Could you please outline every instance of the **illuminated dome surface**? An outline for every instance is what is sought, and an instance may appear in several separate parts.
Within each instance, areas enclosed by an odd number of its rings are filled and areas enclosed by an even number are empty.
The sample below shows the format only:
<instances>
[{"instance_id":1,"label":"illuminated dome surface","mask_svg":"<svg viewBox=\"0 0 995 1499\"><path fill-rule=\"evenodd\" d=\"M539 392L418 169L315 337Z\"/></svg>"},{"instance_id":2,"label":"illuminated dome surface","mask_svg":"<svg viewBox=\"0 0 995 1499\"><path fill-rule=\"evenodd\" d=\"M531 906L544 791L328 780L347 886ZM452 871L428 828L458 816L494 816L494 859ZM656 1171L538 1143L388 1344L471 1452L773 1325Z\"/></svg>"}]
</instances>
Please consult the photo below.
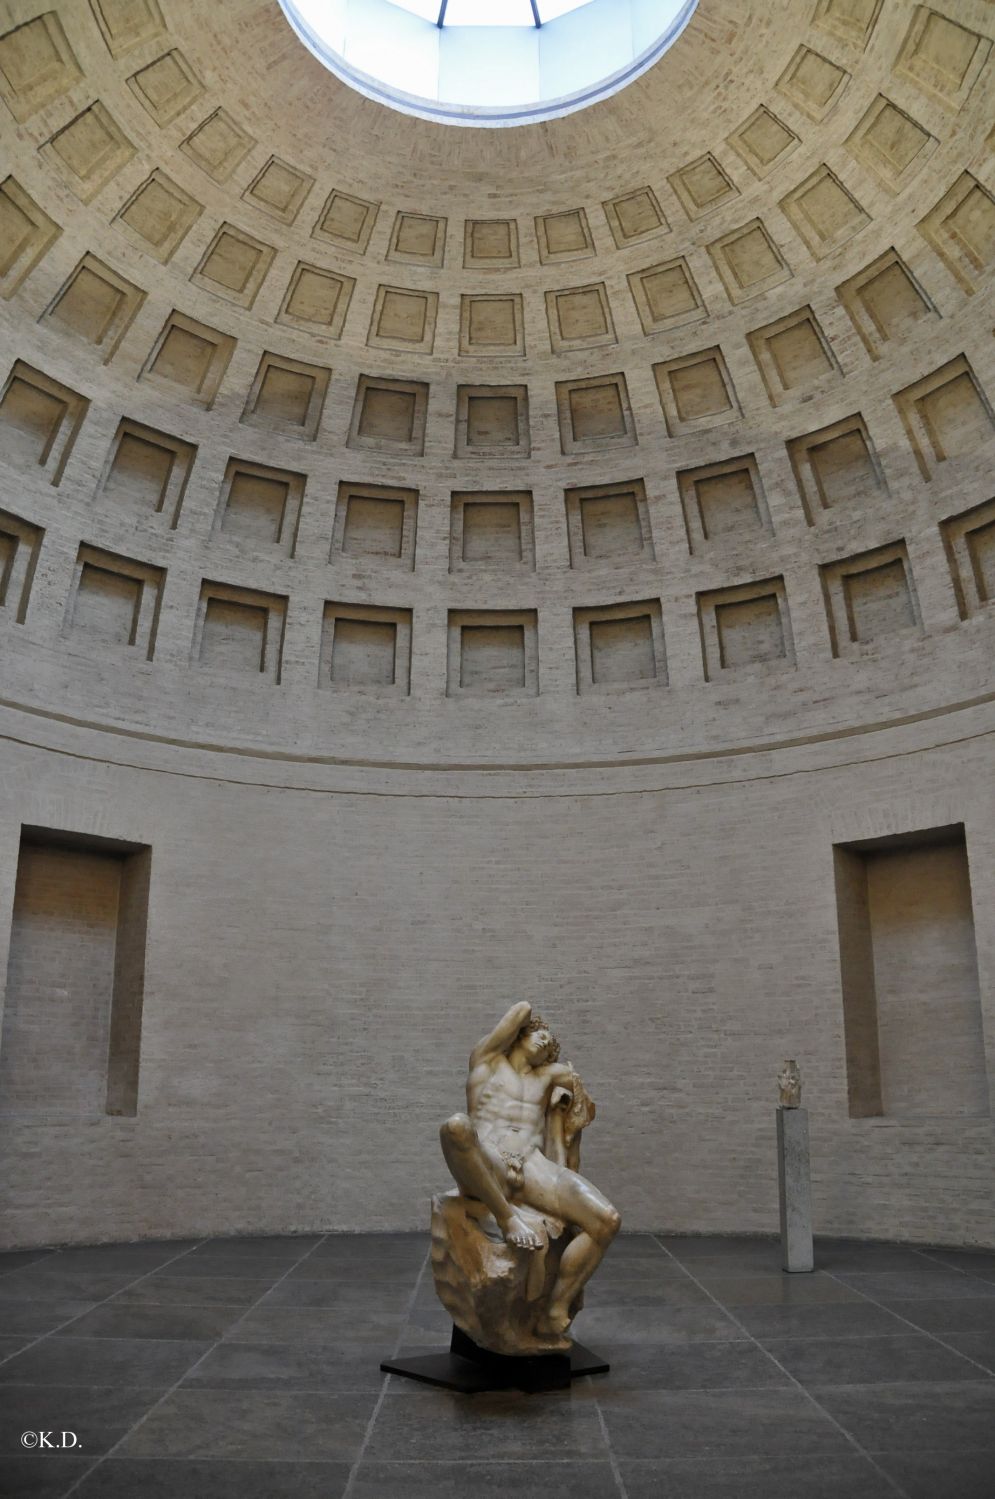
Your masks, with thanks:
<instances>
[{"instance_id":1,"label":"illuminated dome surface","mask_svg":"<svg viewBox=\"0 0 995 1499\"><path fill-rule=\"evenodd\" d=\"M364 95L408 113L453 124L502 126L521 125L573 112L612 95L652 66L678 37L693 14L698 0L279 0L288 19L304 43L325 66Z\"/></svg>"}]
</instances>

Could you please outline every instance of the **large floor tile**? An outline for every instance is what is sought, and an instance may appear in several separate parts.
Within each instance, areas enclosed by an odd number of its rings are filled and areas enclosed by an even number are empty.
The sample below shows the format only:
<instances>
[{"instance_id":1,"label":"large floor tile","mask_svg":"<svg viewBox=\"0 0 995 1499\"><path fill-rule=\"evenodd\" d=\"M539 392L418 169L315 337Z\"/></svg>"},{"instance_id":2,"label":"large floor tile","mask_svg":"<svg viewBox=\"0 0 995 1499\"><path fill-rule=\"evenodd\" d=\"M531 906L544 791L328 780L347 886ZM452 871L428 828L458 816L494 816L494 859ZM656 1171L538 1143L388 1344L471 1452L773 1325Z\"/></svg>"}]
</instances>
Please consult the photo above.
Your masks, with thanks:
<instances>
[{"instance_id":1,"label":"large floor tile","mask_svg":"<svg viewBox=\"0 0 995 1499\"><path fill-rule=\"evenodd\" d=\"M369 1311L376 1310L400 1314L406 1310L414 1289L414 1276L408 1281L389 1283L357 1276L349 1280L329 1279L285 1279L266 1294L265 1304L267 1308L284 1307L336 1309L349 1315L361 1318Z\"/></svg>"},{"instance_id":2,"label":"large floor tile","mask_svg":"<svg viewBox=\"0 0 995 1499\"><path fill-rule=\"evenodd\" d=\"M982 1376L974 1365L925 1336L911 1333L905 1335L843 1339L768 1339L764 1345L792 1376L805 1386L861 1385L904 1382L974 1380Z\"/></svg>"},{"instance_id":3,"label":"large floor tile","mask_svg":"<svg viewBox=\"0 0 995 1499\"><path fill-rule=\"evenodd\" d=\"M213 1349L191 1372L188 1383L190 1387L210 1387L222 1389L262 1389L328 1391L379 1391L385 1379L379 1368L381 1355L378 1351L347 1344L338 1345L275 1343L258 1344L226 1342Z\"/></svg>"},{"instance_id":4,"label":"large floor tile","mask_svg":"<svg viewBox=\"0 0 995 1499\"><path fill-rule=\"evenodd\" d=\"M928 1271L933 1263L921 1250L907 1246L846 1240L824 1240L816 1239L814 1249L816 1269L828 1272L909 1272Z\"/></svg>"},{"instance_id":5,"label":"large floor tile","mask_svg":"<svg viewBox=\"0 0 995 1499\"><path fill-rule=\"evenodd\" d=\"M413 1235L395 1236L343 1235L327 1237L318 1244L309 1258L317 1262L380 1267L420 1264L430 1251L429 1235Z\"/></svg>"},{"instance_id":6,"label":"large floor tile","mask_svg":"<svg viewBox=\"0 0 995 1499\"><path fill-rule=\"evenodd\" d=\"M171 1276L192 1278L229 1278L262 1280L272 1284L288 1273L299 1260L274 1256L246 1254L222 1254L204 1255L194 1253L181 1257L169 1264L167 1273Z\"/></svg>"},{"instance_id":7,"label":"large floor tile","mask_svg":"<svg viewBox=\"0 0 995 1499\"><path fill-rule=\"evenodd\" d=\"M948 1332L995 1332L995 1300L988 1298L944 1298L940 1299L897 1300L887 1303L888 1310L918 1327L941 1336Z\"/></svg>"},{"instance_id":8,"label":"large floor tile","mask_svg":"<svg viewBox=\"0 0 995 1499\"><path fill-rule=\"evenodd\" d=\"M102 1272L64 1267L58 1270L49 1267L50 1262L46 1260L14 1271L0 1279L0 1302L31 1300L74 1300L94 1302L100 1301L113 1294L136 1279L136 1271Z\"/></svg>"},{"instance_id":9,"label":"large floor tile","mask_svg":"<svg viewBox=\"0 0 995 1499\"><path fill-rule=\"evenodd\" d=\"M854 1302L862 1300L856 1291L832 1278L815 1272L811 1274L790 1274L712 1278L703 1283L711 1294L724 1305L732 1308L760 1305L803 1305Z\"/></svg>"},{"instance_id":10,"label":"large floor tile","mask_svg":"<svg viewBox=\"0 0 995 1499\"><path fill-rule=\"evenodd\" d=\"M0 1334L0 1364L20 1352L35 1340L31 1335L8 1336Z\"/></svg>"},{"instance_id":11,"label":"large floor tile","mask_svg":"<svg viewBox=\"0 0 995 1499\"><path fill-rule=\"evenodd\" d=\"M270 1257L293 1261L302 1257L316 1248L323 1242L324 1235L238 1236L213 1238L200 1242L192 1253L200 1257L226 1257L243 1255L250 1257Z\"/></svg>"},{"instance_id":12,"label":"large floor tile","mask_svg":"<svg viewBox=\"0 0 995 1499\"><path fill-rule=\"evenodd\" d=\"M555 1451L558 1457L606 1459L607 1453L594 1401L574 1399L569 1391L536 1397L510 1393L459 1398L439 1390L416 1400L388 1392L377 1417L366 1452L368 1460L459 1462L478 1460L483 1452L492 1460L543 1460Z\"/></svg>"},{"instance_id":13,"label":"large floor tile","mask_svg":"<svg viewBox=\"0 0 995 1499\"><path fill-rule=\"evenodd\" d=\"M249 1342L315 1342L336 1345L345 1343L382 1349L384 1357L391 1352L404 1323L403 1315L376 1309L369 1310L359 1317L352 1311L323 1308L269 1307L264 1303L250 1309L232 1328L226 1336L228 1341Z\"/></svg>"},{"instance_id":14,"label":"large floor tile","mask_svg":"<svg viewBox=\"0 0 995 1499\"><path fill-rule=\"evenodd\" d=\"M35 1249L16 1251L5 1251L0 1254L0 1277L10 1273L27 1265L36 1263L43 1259L51 1257L56 1251L48 1248Z\"/></svg>"},{"instance_id":15,"label":"large floor tile","mask_svg":"<svg viewBox=\"0 0 995 1499\"><path fill-rule=\"evenodd\" d=\"M886 1303L897 1300L934 1299L995 1298L995 1284L939 1265L921 1270L901 1272L841 1272L840 1280L873 1300Z\"/></svg>"},{"instance_id":16,"label":"large floor tile","mask_svg":"<svg viewBox=\"0 0 995 1499\"><path fill-rule=\"evenodd\" d=\"M921 1252L928 1258L968 1273L995 1272L995 1251L985 1250L926 1248Z\"/></svg>"},{"instance_id":17,"label":"large floor tile","mask_svg":"<svg viewBox=\"0 0 995 1499\"><path fill-rule=\"evenodd\" d=\"M857 1456L822 1456L816 1458L798 1457L679 1460L624 1460L620 1465L627 1499L896 1499L895 1491L870 1460Z\"/></svg>"},{"instance_id":18,"label":"large floor tile","mask_svg":"<svg viewBox=\"0 0 995 1499\"><path fill-rule=\"evenodd\" d=\"M717 1341L704 1343L659 1345L635 1343L599 1344L597 1352L611 1364L610 1374L591 1379L596 1392L625 1390L739 1388L789 1385L789 1378L757 1345L748 1341Z\"/></svg>"},{"instance_id":19,"label":"large floor tile","mask_svg":"<svg viewBox=\"0 0 995 1499\"><path fill-rule=\"evenodd\" d=\"M742 1339L743 1334L730 1317L711 1301L689 1306L650 1306L600 1305L592 1296L592 1304L586 1307L576 1320L575 1334L579 1340L597 1349L600 1342L626 1343L631 1342L656 1344L698 1342L714 1339Z\"/></svg>"},{"instance_id":20,"label":"large floor tile","mask_svg":"<svg viewBox=\"0 0 995 1499\"><path fill-rule=\"evenodd\" d=\"M606 1461L521 1461L512 1463L477 1461L458 1463L425 1461L421 1462L376 1462L367 1460L361 1465L350 1499L510 1499L549 1499L558 1494L565 1499L618 1499L618 1490L610 1464Z\"/></svg>"},{"instance_id":21,"label":"large floor tile","mask_svg":"<svg viewBox=\"0 0 995 1499\"><path fill-rule=\"evenodd\" d=\"M692 1237L672 1236L659 1236L658 1242L671 1254L681 1261L690 1264L699 1259L719 1257L764 1264L779 1263L781 1251L779 1239L768 1237L711 1235L701 1235Z\"/></svg>"},{"instance_id":22,"label":"large floor tile","mask_svg":"<svg viewBox=\"0 0 995 1499\"><path fill-rule=\"evenodd\" d=\"M714 1302L708 1293L689 1279L670 1276L649 1280L643 1277L627 1281L592 1279L585 1291L585 1310L593 1311L602 1308L639 1310L644 1309L652 1313L659 1309L669 1309L712 1306Z\"/></svg>"},{"instance_id":23,"label":"large floor tile","mask_svg":"<svg viewBox=\"0 0 995 1499\"><path fill-rule=\"evenodd\" d=\"M973 1383L962 1381L941 1384L909 1383L819 1390L819 1401L866 1450L901 1452L917 1450L986 1450L995 1454L995 1379Z\"/></svg>"},{"instance_id":24,"label":"large floor tile","mask_svg":"<svg viewBox=\"0 0 995 1499\"><path fill-rule=\"evenodd\" d=\"M452 1330L452 1321L447 1312L437 1300L426 1299L413 1305L404 1321L405 1337L406 1342L419 1342L429 1347L435 1347L444 1344L448 1346Z\"/></svg>"},{"instance_id":25,"label":"large floor tile","mask_svg":"<svg viewBox=\"0 0 995 1499\"><path fill-rule=\"evenodd\" d=\"M19 1456L5 1456L0 1464L0 1499L61 1499L77 1480L96 1461L95 1457L80 1457L65 1453L46 1453Z\"/></svg>"},{"instance_id":26,"label":"large floor tile","mask_svg":"<svg viewBox=\"0 0 995 1499\"><path fill-rule=\"evenodd\" d=\"M430 1233L426 1231L371 1232L329 1232L318 1245L316 1253L320 1255L353 1254L368 1258L373 1257L380 1259L388 1255L404 1253L426 1254L430 1247Z\"/></svg>"},{"instance_id":27,"label":"large floor tile","mask_svg":"<svg viewBox=\"0 0 995 1499\"><path fill-rule=\"evenodd\" d=\"M114 1307L131 1304L193 1306L201 1305L228 1306L244 1309L264 1295L274 1283L269 1279L258 1280L231 1276L218 1277L193 1275L174 1276L165 1271L148 1276L116 1293L107 1304Z\"/></svg>"},{"instance_id":28,"label":"large floor tile","mask_svg":"<svg viewBox=\"0 0 995 1499\"><path fill-rule=\"evenodd\" d=\"M995 1330L961 1333L946 1333L942 1335L943 1342L974 1362L995 1373Z\"/></svg>"},{"instance_id":29,"label":"large floor tile","mask_svg":"<svg viewBox=\"0 0 995 1499\"><path fill-rule=\"evenodd\" d=\"M56 1251L45 1261L49 1270L76 1270L102 1273L131 1272L133 1276L144 1275L172 1260L180 1258L193 1251L197 1241L189 1240L176 1243L138 1243L127 1245L104 1245L75 1247Z\"/></svg>"},{"instance_id":30,"label":"large floor tile","mask_svg":"<svg viewBox=\"0 0 995 1499\"><path fill-rule=\"evenodd\" d=\"M377 1398L375 1394L334 1394L279 1391L194 1389L188 1386L173 1391L123 1443L119 1454L130 1457L217 1458L300 1460L304 1453L310 1461L352 1462L357 1456Z\"/></svg>"},{"instance_id":31,"label":"large floor tile","mask_svg":"<svg viewBox=\"0 0 995 1499\"><path fill-rule=\"evenodd\" d=\"M383 1259L371 1256L365 1263L358 1257L319 1257L316 1252L296 1264L286 1276L287 1284L302 1279L327 1282L346 1286L359 1284L390 1287L402 1286L413 1290L426 1257L423 1253L417 1258L400 1257ZM431 1273L425 1276L426 1283L431 1284Z\"/></svg>"},{"instance_id":32,"label":"large floor tile","mask_svg":"<svg viewBox=\"0 0 995 1499\"><path fill-rule=\"evenodd\" d=\"M608 1255L599 1267L590 1283L591 1289L595 1287L602 1289L607 1285L615 1283L626 1286L680 1283L685 1282L693 1284L687 1267L661 1253L654 1258L644 1255L633 1255L623 1258L615 1258L610 1249Z\"/></svg>"},{"instance_id":33,"label":"large floor tile","mask_svg":"<svg viewBox=\"0 0 995 1499\"><path fill-rule=\"evenodd\" d=\"M831 1420L800 1391L791 1387L782 1389L683 1391L604 1392L599 1397L613 1451L619 1459L717 1457L776 1455L800 1457L850 1452L849 1444Z\"/></svg>"},{"instance_id":34,"label":"large floor tile","mask_svg":"<svg viewBox=\"0 0 995 1499\"><path fill-rule=\"evenodd\" d=\"M103 1462L88 1475L77 1491L79 1499L341 1499L349 1479L349 1462L224 1460L136 1459L112 1457Z\"/></svg>"},{"instance_id":35,"label":"large floor tile","mask_svg":"<svg viewBox=\"0 0 995 1499\"><path fill-rule=\"evenodd\" d=\"M759 1256L738 1256L731 1254L723 1256L707 1256L680 1261L669 1258L666 1262L674 1273L688 1275L703 1284L719 1279L771 1277L780 1278L786 1275L780 1254L766 1258Z\"/></svg>"},{"instance_id":36,"label":"large floor tile","mask_svg":"<svg viewBox=\"0 0 995 1499\"><path fill-rule=\"evenodd\" d=\"M207 1351L211 1341L159 1341L147 1338L89 1338L60 1336L45 1338L0 1366L0 1384L73 1385L141 1385L168 1388Z\"/></svg>"},{"instance_id":37,"label":"large floor tile","mask_svg":"<svg viewBox=\"0 0 995 1499\"><path fill-rule=\"evenodd\" d=\"M890 1452L874 1454L874 1458L900 1485L909 1499L991 1499L994 1491L992 1451L963 1451L954 1450L901 1453Z\"/></svg>"},{"instance_id":38,"label":"large floor tile","mask_svg":"<svg viewBox=\"0 0 995 1499\"><path fill-rule=\"evenodd\" d=\"M96 1307L65 1327L57 1336L66 1339L79 1337L127 1339L142 1338L214 1341L221 1337L242 1314L242 1308L219 1306L163 1306L113 1301Z\"/></svg>"},{"instance_id":39,"label":"large floor tile","mask_svg":"<svg viewBox=\"0 0 995 1499\"><path fill-rule=\"evenodd\" d=\"M612 1259L654 1257L662 1259L666 1257L664 1249L655 1235L639 1232L630 1233L623 1231L612 1242L609 1252Z\"/></svg>"},{"instance_id":40,"label":"large floor tile","mask_svg":"<svg viewBox=\"0 0 995 1499\"><path fill-rule=\"evenodd\" d=\"M8 1335L42 1336L67 1323L93 1307L94 1303L88 1300L66 1300L58 1298L0 1302L0 1324Z\"/></svg>"},{"instance_id":41,"label":"large floor tile","mask_svg":"<svg viewBox=\"0 0 995 1499\"><path fill-rule=\"evenodd\" d=\"M136 1384L109 1386L41 1386L32 1384L4 1387L0 1395L0 1454L5 1456L0 1471L5 1468L7 1455L25 1457L21 1436L25 1430L67 1432L76 1434L75 1450L79 1456L94 1456L104 1453L132 1428L163 1395L163 1390ZM39 1462L66 1460L70 1453L38 1451L35 1455Z\"/></svg>"},{"instance_id":42,"label":"large floor tile","mask_svg":"<svg viewBox=\"0 0 995 1499\"><path fill-rule=\"evenodd\" d=\"M795 1305L756 1305L736 1308L736 1317L749 1334L761 1340L771 1337L853 1337L898 1334L910 1329L885 1309L865 1301L852 1303Z\"/></svg>"}]
</instances>

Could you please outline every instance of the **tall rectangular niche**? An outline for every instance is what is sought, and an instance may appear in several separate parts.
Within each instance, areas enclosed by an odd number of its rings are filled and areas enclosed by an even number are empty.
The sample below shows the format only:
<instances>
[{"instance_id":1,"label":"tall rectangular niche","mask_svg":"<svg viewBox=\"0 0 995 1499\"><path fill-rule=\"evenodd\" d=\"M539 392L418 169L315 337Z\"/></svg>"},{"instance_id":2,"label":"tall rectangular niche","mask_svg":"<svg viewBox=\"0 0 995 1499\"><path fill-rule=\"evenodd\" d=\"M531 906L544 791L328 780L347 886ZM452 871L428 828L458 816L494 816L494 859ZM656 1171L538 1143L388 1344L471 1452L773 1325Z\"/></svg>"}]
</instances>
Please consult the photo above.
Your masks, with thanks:
<instances>
[{"instance_id":1,"label":"tall rectangular niche","mask_svg":"<svg viewBox=\"0 0 995 1499\"><path fill-rule=\"evenodd\" d=\"M990 1112L968 859L963 824L834 846L834 853L849 1104L851 1117L886 1116L917 1118L954 1115L987 1116Z\"/></svg>"},{"instance_id":2,"label":"tall rectangular niche","mask_svg":"<svg viewBox=\"0 0 995 1499\"><path fill-rule=\"evenodd\" d=\"M137 1111L151 850L144 845L25 826L22 832L15 891L0 1058L0 1114L8 1117L134 1115Z\"/></svg>"}]
</instances>

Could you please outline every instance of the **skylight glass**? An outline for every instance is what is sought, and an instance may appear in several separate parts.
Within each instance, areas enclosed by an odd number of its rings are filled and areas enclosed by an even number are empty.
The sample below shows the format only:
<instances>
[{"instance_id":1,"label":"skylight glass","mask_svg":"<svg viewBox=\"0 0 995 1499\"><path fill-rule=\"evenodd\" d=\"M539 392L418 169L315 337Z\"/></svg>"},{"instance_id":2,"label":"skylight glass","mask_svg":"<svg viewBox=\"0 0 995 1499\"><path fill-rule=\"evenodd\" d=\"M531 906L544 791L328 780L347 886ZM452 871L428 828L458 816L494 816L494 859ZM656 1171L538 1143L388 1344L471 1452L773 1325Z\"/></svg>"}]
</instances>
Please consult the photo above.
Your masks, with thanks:
<instances>
[{"instance_id":1,"label":"skylight glass","mask_svg":"<svg viewBox=\"0 0 995 1499\"><path fill-rule=\"evenodd\" d=\"M537 7L540 20L543 24L552 21L565 14L576 10L589 3L591 0L537 0Z\"/></svg>"},{"instance_id":2,"label":"skylight glass","mask_svg":"<svg viewBox=\"0 0 995 1499\"><path fill-rule=\"evenodd\" d=\"M388 0L409 13L442 27L457 26L495 26L499 25L536 26L546 23L588 4L592 0L534 0L496 0Z\"/></svg>"},{"instance_id":3,"label":"skylight glass","mask_svg":"<svg viewBox=\"0 0 995 1499\"><path fill-rule=\"evenodd\" d=\"M680 34L693 13L698 0L278 0L297 35L324 65L365 96L420 118L474 126L512 126L567 114L613 94L651 67Z\"/></svg>"},{"instance_id":4,"label":"skylight glass","mask_svg":"<svg viewBox=\"0 0 995 1499\"><path fill-rule=\"evenodd\" d=\"M517 26L530 27L536 25L530 0L448 0L442 22L442 26Z\"/></svg>"},{"instance_id":5,"label":"skylight glass","mask_svg":"<svg viewBox=\"0 0 995 1499\"><path fill-rule=\"evenodd\" d=\"M431 22L438 23L440 0L391 0L392 4L414 15Z\"/></svg>"}]
</instances>

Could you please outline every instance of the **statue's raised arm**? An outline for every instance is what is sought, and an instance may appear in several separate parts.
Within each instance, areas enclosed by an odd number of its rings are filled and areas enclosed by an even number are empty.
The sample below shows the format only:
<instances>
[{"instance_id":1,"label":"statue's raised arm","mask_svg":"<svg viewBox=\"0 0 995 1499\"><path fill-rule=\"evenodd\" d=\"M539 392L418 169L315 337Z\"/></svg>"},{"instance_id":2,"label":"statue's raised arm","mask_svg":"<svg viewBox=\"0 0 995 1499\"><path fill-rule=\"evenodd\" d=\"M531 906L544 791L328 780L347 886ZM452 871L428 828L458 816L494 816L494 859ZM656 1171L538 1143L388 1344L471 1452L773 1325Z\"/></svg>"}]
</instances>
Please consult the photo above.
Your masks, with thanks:
<instances>
[{"instance_id":1,"label":"statue's raised arm","mask_svg":"<svg viewBox=\"0 0 995 1499\"><path fill-rule=\"evenodd\" d=\"M491 1032L479 1040L471 1053L470 1060L471 1069L498 1054L507 1053L515 1042L524 1026L529 1022L532 1016L532 1005L526 1001L519 1001L509 1009Z\"/></svg>"}]
</instances>

